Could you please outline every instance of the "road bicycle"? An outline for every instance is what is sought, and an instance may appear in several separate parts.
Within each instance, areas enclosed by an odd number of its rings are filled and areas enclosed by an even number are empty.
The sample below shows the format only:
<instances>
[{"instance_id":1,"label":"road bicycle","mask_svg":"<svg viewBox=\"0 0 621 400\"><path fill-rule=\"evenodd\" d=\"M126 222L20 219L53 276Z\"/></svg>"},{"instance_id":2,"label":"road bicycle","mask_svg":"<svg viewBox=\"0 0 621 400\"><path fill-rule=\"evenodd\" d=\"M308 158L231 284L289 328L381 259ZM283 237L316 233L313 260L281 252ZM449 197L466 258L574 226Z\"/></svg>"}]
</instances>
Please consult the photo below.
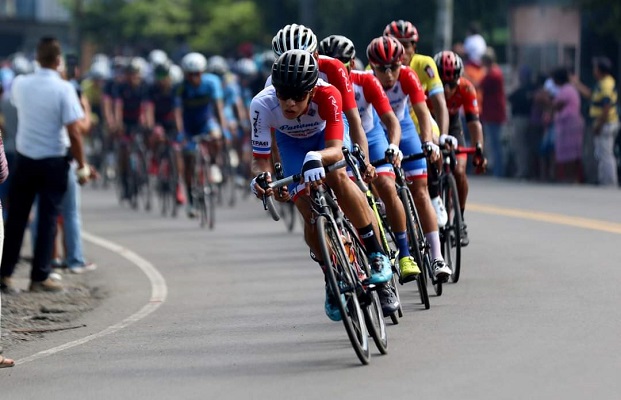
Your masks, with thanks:
<instances>
[{"instance_id":1,"label":"road bicycle","mask_svg":"<svg viewBox=\"0 0 621 400\"><path fill-rule=\"evenodd\" d=\"M418 213L411 192L408 187L404 172L401 167L394 167L395 175L395 182L397 193L403 205L406 218L406 228L408 236L408 242L410 249L410 253L421 270L421 274L416 277L417 286L421 302L426 310L430 308L430 302L427 287L427 281L431 280L435 290L441 294L441 287L442 283L436 279L433 273L430 252L430 247L424 234ZM411 161L424 158L426 153L418 153L404 157L402 162ZM381 159L377 160L373 160L369 163L375 167L386 164L387 159ZM387 230L392 241L396 244L396 239L392 230ZM387 227L387 217L384 210L382 217ZM399 283L403 285L405 283L399 273Z\"/></svg>"},{"instance_id":2,"label":"road bicycle","mask_svg":"<svg viewBox=\"0 0 621 400\"><path fill-rule=\"evenodd\" d=\"M463 223L457 186L454 174L457 160L456 154L476 154L480 152L480 149L473 147L464 147L450 148L445 145L442 148L442 168L438 174L439 193L444 203L448 216L448 220L446 225L439 230L440 238L442 249L442 253L446 263L452 271L451 280L454 284L459 281L461 270L461 232L463 228ZM437 168L434 164L430 168Z\"/></svg>"},{"instance_id":3,"label":"road bicycle","mask_svg":"<svg viewBox=\"0 0 621 400\"><path fill-rule=\"evenodd\" d=\"M368 364L370 360L370 353L368 336L372 337L379 351L384 355L387 351L387 334L382 314L381 304L375 286L366 282L371 273L363 245L355 229L347 219L338 204L331 189L324 184L311 190L309 202L314 215L312 219L317 231L322 258L325 264L325 273L328 289L337 302L347 334L355 352L362 364ZM256 181L264 187L278 188L301 180L301 174L296 174L268 184L265 183L265 177ZM273 202L273 198L264 196L263 200L265 209L269 210L275 220L279 219L278 211ZM346 160L342 160L325 168L328 172L347 166Z\"/></svg>"},{"instance_id":4,"label":"road bicycle","mask_svg":"<svg viewBox=\"0 0 621 400\"><path fill-rule=\"evenodd\" d=\"M179 178L177 166L177 153L176 144L166 135L157 145L155 153L155 159L157 167L156 190L159 200L161 215L166 216L170 214L172 217L176 217L179 205L177 201L177 190L179 183Z\"/></svg>"},{"instance_id":5,"label":"road bicycle","mask_svg":"<svg viewBox=\"0 0 621 400\"><path fill-rule=\"evenodd\" d=\"M126 169L125 178L119 173L118 180L119 196L120 200L127 199L130 205L133 209L138 209L141 202L146 211L150 211L152 195L147 166L147 162L148 156L142 133L136 132L131 135L132 136L121 143L118 150L119 154L118 156L121 161L125 151Z\"/></svg>"},{"instance_id":6,"label":"road bicycle","mask_svg":"<svg viewBox=\"0 0 621 400\"><path fill-rule=\"evenodd\" d=\"M215 227L215 211L217 191L217 184L214 183L211 174L212 163L208 145L209 141L214 140L208 135L196 135L191 139L195 142L194 157L194 165L191 183L191 194L193 201L193 206L199 215L199 223L201 228L208 227L211 231Z\"/></svg>"},{"instance_id":7,"label":"road bicycle","mask_svg":"<svg viewBox=\"0 0 621 400\"><path fill-rule=\"evenodd\" d=\"M381 200L374 194L372 183L367 184L363 181L361 172L358 166L365 165L365 157L359 146L355 144L351 152L345 151L344 153L345 159L358 186L365 195L370 208L372 209L377 222L380 235L380 242L385 252L388 256L390 260L393 273L389 287L395 293L399 306L397 310L389 315L384 315L390 317L393 324L399 324L399 318L403 317L403 310L397 283L401 281L400 274L400 270L398 262L398 250L396 247L396 240L392 231L390 230L385 213L380 211L382 208Z\"/></svg>"}]
</instances>

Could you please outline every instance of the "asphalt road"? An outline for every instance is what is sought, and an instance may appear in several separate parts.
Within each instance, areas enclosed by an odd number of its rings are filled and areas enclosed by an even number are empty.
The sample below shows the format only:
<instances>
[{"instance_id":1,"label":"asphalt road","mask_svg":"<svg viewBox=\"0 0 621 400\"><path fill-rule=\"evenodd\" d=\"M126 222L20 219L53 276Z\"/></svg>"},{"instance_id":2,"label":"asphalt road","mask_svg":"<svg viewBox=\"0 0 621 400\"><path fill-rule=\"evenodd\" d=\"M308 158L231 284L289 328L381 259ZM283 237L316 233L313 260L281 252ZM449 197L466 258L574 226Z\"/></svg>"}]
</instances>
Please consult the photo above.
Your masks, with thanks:
<instances>
[{"instance_id":1,"label":"asphalt road","mask_svg":"<svg viewBox=\"0 0 621 400\"><path fill-rule=\"evenodd\" d=\"M17 367L0 371L0 399L347 399L621 399L621 310L621 267L621 191L577 186L549 186L481 179L471 184L470 208L466 214L472 243L463 252L462 277L457 285L447 285L442 297L433 297L430 311L420 308L414 282L400 288L406 314L398 326L388 325L389 354L381 356L374 348L370 366L360 366L341 324L329 321L323 312L323 279L317 266L309 259L299 231L292 235L264 214L258 201L247 199L233 209L221 208L215 232L205 231L181 215L177 220L119 207L112 191L83 190L84 229L97 238L111 240L107 248L87 242L88 255L100 264L91 281L111 294L98 309L84 316L86 328L46 335L45 339L11 348L10 356L22 361Z\"/></svg>"}]
</instances>

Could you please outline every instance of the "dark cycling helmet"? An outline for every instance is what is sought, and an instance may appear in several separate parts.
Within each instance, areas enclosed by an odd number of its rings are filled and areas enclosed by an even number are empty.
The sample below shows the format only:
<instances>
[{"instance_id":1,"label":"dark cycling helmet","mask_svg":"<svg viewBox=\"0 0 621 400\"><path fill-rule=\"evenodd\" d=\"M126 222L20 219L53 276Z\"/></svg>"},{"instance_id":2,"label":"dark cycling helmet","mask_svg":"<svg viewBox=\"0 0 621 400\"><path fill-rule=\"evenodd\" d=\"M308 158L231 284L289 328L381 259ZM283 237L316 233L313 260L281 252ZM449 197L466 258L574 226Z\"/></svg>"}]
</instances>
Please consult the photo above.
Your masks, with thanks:
<instances>
[{"instance_id":1,"label":"dark cycling helmet","mask_svg":"<svg viewBox=\"0 0 621 400\"><path fill-rule=\"evenodd\" d=\"M289 50L282 54L274 63L272 69L272 83L275 88L280 91L295 92L297 93L309 91L314 88L318 80L318 69L317 62L311 53L304 50Z\"/></svg>"},{"instance_id":2,"label":"dark cycling helmet","mask_svg":"<svg viewBox=\"0 0 621 400\"><path fill-rule=\"evenodd\" d=\"M441 51L434 56L434 60L437 66L440 77L443 82L455 82L462 76L464 67L461 57L452 51Z\"/></svg>"},{"instance_id":3,"label":"dark cycling helmet","mask_svg":"<svg viewBox=\"0 0 621 400\"><path fill-rule=\"evenodd\" d=\"M170 76L170 69L171 65L169 61L159 64L155 64L155 66L153 69L153 74L156 79L162 79L166 78Z\"/></svg>"},{"instance_id":4,"label":"dark cycling helmet","mask_svg":"<svg viewBox=\"0 0 621 400\"><path fill-rule=\"evenodd\" d=\"M386 26L383 33L384 36L392 36L400 40L408 40L418 42L419 36L416 28L411 22L402 20L393 21Z\"/></svg>"},{"instance_id":5,"label":"dark cycling helmet","mask_svg":"<svg viewBox=\"0 0 621 400\"><path fill-rule=\"evenodd\" d=\"M404 53L404 47L398 40L391 36L384 36L373 39L367 48L367 57L370 63L376 65L387 65L394 64L401 61Z\"/></svg>"},{"instance_id":6,"label":"dark cycling helmet","mask_svg":"<svg viewBox=\"0 0 621 400\"><path fill-rule=\"evenodd\" d=\"M346 37L341 35L330 35L319 42L319 52L320 54L335 58L345 63L351 61L356 56L355 47L352 41Z\"/></svg>"},{"instance_id":7,"label":"dark cycling helmet","mask_svg":"<svg viewBox=\"0 0 621 400\"><path fill-rule=\"evenodd\" d=\"M272 48L275 54L279 56L285 52L294 49L305 50L310 53L317 51L317 38L310 28L308 28L303 25L292 24L284 27L275 35L272 41Z\"/></svg>"}]
</instances>

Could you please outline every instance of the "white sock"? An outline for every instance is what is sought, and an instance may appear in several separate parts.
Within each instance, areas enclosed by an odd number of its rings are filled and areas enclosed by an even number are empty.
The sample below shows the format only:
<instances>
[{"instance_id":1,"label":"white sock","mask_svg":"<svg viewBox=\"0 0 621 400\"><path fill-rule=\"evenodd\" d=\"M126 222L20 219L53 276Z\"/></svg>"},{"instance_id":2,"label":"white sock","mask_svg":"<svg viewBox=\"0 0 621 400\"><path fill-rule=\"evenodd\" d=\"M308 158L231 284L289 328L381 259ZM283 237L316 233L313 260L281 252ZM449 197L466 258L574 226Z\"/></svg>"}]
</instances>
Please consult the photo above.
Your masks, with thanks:
<instances>
[{"instance_id":1,"label":"white sock","mask_svg":"<svg viewBox=\"0 0 621 400\"><path fill-rule=\"evenodd\" d=\"M441 245L438 231L434 231L425 234L425 236L430 245L431 256L432 260L439 259L444 261L441 251Z\"/></svg>"}]
</instances>

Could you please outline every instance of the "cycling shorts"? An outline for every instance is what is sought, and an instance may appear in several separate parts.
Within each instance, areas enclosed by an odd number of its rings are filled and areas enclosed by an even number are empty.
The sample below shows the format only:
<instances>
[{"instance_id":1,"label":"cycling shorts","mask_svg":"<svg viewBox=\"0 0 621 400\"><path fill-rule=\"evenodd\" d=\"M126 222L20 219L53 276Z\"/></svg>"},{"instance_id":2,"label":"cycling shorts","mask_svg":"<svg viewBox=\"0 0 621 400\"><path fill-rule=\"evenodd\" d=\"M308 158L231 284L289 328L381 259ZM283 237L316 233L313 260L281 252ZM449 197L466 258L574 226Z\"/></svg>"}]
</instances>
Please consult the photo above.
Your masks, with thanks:
<instances>
[{"instance_id":1,"label":"cycling shorts","mask_svg":"<svg viewBox=\"0 0 621 400\"><path fill-rule=\"evenodd\" d=\"M399 147L403 154L405 156L422 153L422 144L419 135L413 122L410 116L407 113L403 120L400 121L402 132L402 138ZM402 167L405 173L406 180L411 181L415 179L427 177L427 164L425 158L402 163Z\"/></svg>"},{"instance_id":2,"label":"cycling shorts","mask_svg":"<svg viewBox=\"0 0 621 400\"><path fill-rule=\"evenodd\" d=\"M368 162L384 158L386 150L388 149L389 143L387 138L383 131L382 127L378 123L371 131L367 133L369 152L367 159ZM386 163L376 168L377 173L381 175L395 176L392 164Z\"/></svg>"},{"instance_id":3,"label":"cycling shorts","mask_svg":"<svg viewBox=\"0 0 621 400\"><path fill-rule=\"evenodd\" d=\"M276 129L275 134L276 143L280 154L284 175L288 176L302 172L303 161L309 151L317 151L325 148L325 136L323 132L318 133L310 137L302 139L297 138L293 138L277 130ZM305 186L296 182L288 186L289 193L295 201L299 194L303 193ZM344 121L344 136L343 145L350 149L352 145L349 133L349 127L345 119Z\"/></svg>"}]
</instances>

